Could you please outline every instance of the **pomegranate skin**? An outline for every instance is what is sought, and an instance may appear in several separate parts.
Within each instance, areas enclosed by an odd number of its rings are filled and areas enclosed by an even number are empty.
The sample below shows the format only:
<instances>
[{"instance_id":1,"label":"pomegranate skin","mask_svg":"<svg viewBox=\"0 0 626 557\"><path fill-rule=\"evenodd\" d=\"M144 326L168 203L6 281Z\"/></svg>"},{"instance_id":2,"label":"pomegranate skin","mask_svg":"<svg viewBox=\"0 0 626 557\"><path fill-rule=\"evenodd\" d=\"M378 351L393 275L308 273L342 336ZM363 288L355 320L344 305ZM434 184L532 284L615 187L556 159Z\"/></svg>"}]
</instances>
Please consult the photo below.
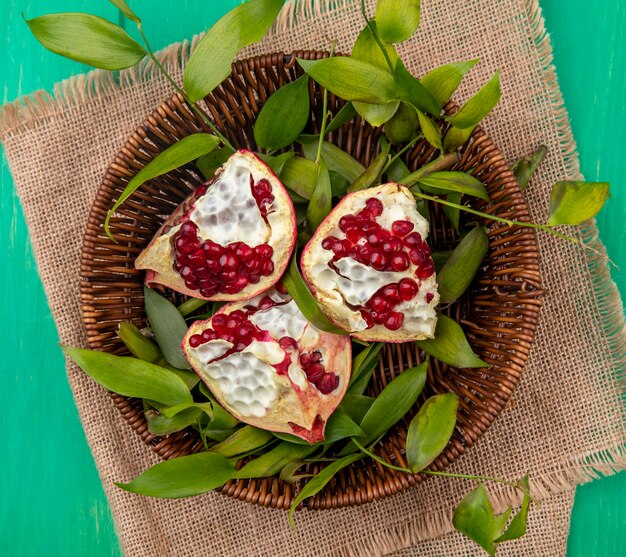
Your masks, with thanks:
<instances>
[{"instance_id":1,"label":"pomegranate skin","mask_svg":"<svg viewBox=\"0 0 626 557\"><path fill-rule=\"evenodd\" d=\"M329 320L356 338L366 341L403 342L433 338L436 324L436 307L439 301L436 279L430 250L426 242L428 223L416 210L414 197L406 187L392 182L346 195L320 225L303 250L301 261L302 275L314 297Z\"/></svg>"},{"instance_id":2,"label":"pomegranate skin","mask_svg":"<svg viewBox=\"0 0 626 557\"><path fill-rule=\"evenodd\" d=\"M194 322L182 342L182 349L190 363L223 407L240 421L266 430L296 435L312 444L323 440L326 422L341 401L348 387L351 371L351 343L348 335L337 335L321 331L306 320L289 295L274 288L267 292L249 300L227 304L210 319Z\"/></svg>"},{"instance_id":3,"label":"pomegranate skin","mask_svg":"<svg viewBox=\"0 0 626 557\"><path fill-rule=\"evenodd\" d=\"M185 199L167 219L146 248L135 260L135 268L146 270L145 283L149 285L160 284L191 297L216 301L235 301L251 298L269 289L280 279L288 264L295 245L297 234L295 209L285 188L269 167L254 154L244 149L233 154L215 176ZM235 187L232 197L235 202L244 198L239 192L248 196L249 204L237 216L228 199L224 200L223 207L214 208L208 205L216 200L219 204L218 188L229 193ZM232 223L222 234L220 218L230 211L238 219L244 213L244 225L239 221ZM207 207L214 212L209 218L215 218L219 225L207 220ZM188 230L195 228L197 235L190 238ZM246 222L250 229L246 231Z\"/></svg>"}]
</instances>

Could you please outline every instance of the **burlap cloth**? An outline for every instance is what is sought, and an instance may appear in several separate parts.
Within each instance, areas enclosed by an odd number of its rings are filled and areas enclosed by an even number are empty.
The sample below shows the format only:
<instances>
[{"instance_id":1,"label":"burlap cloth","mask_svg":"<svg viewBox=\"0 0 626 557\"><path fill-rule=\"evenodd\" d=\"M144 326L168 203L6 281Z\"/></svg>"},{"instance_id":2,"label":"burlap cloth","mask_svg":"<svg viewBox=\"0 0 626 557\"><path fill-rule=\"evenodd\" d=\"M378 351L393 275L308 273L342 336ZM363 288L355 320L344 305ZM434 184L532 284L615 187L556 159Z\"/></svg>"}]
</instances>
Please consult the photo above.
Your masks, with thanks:
<instances>
[{"instance_id":1,"label":"burlap cloth","mask_svg":"<svg viewBox=\"0 0 626 557\"><path fill-rule=\"evenodd\" d=\"M595 253L540 234L543 279L547 292L532 356L512 402L478 444L454 466L455 470L517 479L530 470L534 491L547 501L531 514L528 534L523 542L503 546L501 555L551 556L564 555L575 485L625 466L624 358L625 336L622 306L603 259ZM480 554L475 545L450 530L451 510L471 485L454 480L432 479L418 488L363 506L332 511L299 513L296 532L287 527L286 513L236 501L215 493L186 500L168 501L134 496L114 487L112 481L128 480L158 461L121 417L106 393L71 364L67 375L112 510L124 553L129 556L281 556L336 555L455 556ZM40 92L1 109L0 134L25 214L39 270L62 343L86 345L79 304L79 255L86 218L104 170L129 133L172 89L150 66L123 72L118 81L104 71L77 77L58 85L54 98ZM484 125L510 161L545 142L550 154L527 193L535 220L545 218L550 184L561 178L580 178L577 156L551 60L551 49L536 0L423 0L422 25L416 37L401 47L408 67L418 75L439 64L479 57L482 62L469 74L456 98L462 100L484 83L497 67L502 70L502 101ZM325 48L336 38L339 50L348 50L363 23L355 2L318 0L286 7L272 35L247 53L305 48ZM188 53L188 45L174 45L162 53L165 63L177 77ZM497 508L518 502L514 493L490 486ZM602 251L594 225L581 233L587 243Z\"/></svg>"}]
</instances>

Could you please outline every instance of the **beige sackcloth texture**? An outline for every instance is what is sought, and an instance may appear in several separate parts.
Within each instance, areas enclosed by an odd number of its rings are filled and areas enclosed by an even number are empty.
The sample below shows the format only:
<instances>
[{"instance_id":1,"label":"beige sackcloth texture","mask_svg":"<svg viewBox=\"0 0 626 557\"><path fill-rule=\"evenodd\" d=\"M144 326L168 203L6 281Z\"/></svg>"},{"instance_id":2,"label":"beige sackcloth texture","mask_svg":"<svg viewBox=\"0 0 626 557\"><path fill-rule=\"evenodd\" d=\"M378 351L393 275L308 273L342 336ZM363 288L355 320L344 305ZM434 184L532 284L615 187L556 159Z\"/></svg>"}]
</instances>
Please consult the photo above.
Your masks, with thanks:
<instances>
[{"instance_id":1,"label":"beige sackcloth texture","mask_svg":"<svg viewBox=\"0 0 626 557\"><path fill-rule=\"evenodd\" d=\"M520 557L565 555L574 486L603 474L610 474L625 466L624 358L625 334L621 301L600 254L542 234L539 238L546 296L532 355L512 402L478 443L451 470L517 479L530 470L534 492L546 502L531 514L529 532L523 541L503 545L501 554ZM112 482L129 480L158 460L120 416L106 392L71 364L67 375L111 507L124 553L128 556L360 556L462 556L482 554L475 545L451 530L451 511L472 484L435 477L419 487L365 506L328 511L298 513L296 531L288 527L285 512L254 506L214 493L186 500L167 501L135 496L116 488ZM1 109L0 134L23 207L43 284L63 344L86 345L79 300L79 256L87 214L106 167L129 134L155 106L172 93L170 85L149 66L123 72L118 80L103 71L77 77L58 85L53 98L41 91ZM498 68L502 71L502 101L484 125L510 162L545 142L550 153L527 192L534 220L545 219L550 185L559 179L580 177L576 151L551 60L551 52L537 0L424 0L421 28L401 49L406 64L417 76L445 62L481 58L454 98L463 101ZM245 54L302 48L326 48L336 38L338 51L348 51L363 22L353 1L306 0L285 7L273 32ZM190 46L177 44L162 52L165 65L179 78ZM489 486L497 510L520 501L510 490ZM587 244L603 252L592 224L581 235Z\"/></svg>"}]
</instances>

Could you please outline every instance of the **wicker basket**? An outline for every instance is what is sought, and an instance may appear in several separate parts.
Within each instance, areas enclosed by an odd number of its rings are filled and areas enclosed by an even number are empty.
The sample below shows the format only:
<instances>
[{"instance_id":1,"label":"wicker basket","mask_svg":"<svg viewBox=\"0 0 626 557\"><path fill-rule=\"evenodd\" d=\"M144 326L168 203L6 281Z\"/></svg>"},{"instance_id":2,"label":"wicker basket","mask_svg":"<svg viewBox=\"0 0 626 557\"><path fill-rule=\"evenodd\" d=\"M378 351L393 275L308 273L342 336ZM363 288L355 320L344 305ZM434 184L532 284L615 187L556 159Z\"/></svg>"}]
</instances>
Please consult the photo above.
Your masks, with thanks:
<instances>
[{"instance_id":1,"label":"wicker basket","mask_svg":"<svg viewBox=\"0 0 626 557\"><path fill-rule=\"evenodd\" d=\"M204 179L192 164L150 181L130 198L111 221L111 228L119 243L112 243L103 232L104 217L129 181L147 162L169 145L194 132L210 131L177 94L162 103L129 138L106 172L89 216L82 252L81 276L82 311L91 348L122 355L125 351L115 332L120 321L131 321L140 326L145 326L142 286L144 274L133 269L134 260L169 213ZM489 254L470 292L460 301L444 310L462 324L475 351L491 366L487 369L456 369L431 360L426 387L420 400L435 393L453 391L461 398L457 429L447 447L430 468L442 470L474 444L503 410L523 371L534 337L542 297L536 240L532 230L488 221L490 245ZM208 113L236 147L254 149L253 122L265 100L279 87L302 74L295 58L319 59L328 54L308 51L257 57L235 63L232 75L206 99ZM530 220L526 203L501 153L483 131L478 128L464 147L456 169L469 171L486 184L492 202L475 201L475 207L484 212L522 221ZM365 459L341 471L320 494L305 502L309 509L327 509L370 502L416 485L427 476L397 473ZM202 451L202 444L193 429L158 438L148 432L141 401L112 394L114 402L128 423L159 456L165 459ZM299 487L275 478L230 481L219 491L232 497L265 506L288 509ZM357 118L329 135L329 139L367 166L379 150L379 132ZM384 346L368 393L375 396L393 377L420 362L422 355L413 343ZM405 466L404 449L406 430L411 416L407 416L379 444L375 452L397 465ZM431 242L435 250L451 249L458 239L437 205L431 208ZM416 169L435 157L436 151L423 140L403 157L410 169ZM310 91L313 114L308 132L316 132L321 112L321 89L311 81ZM335 113L344 102L329 94L329 109ZM169 293L176 302L183 301L178 295ZM316 464L307 471L315 473L319 468ZM450 102L447 113L457 109Z\"/></svg>"}]
</instances>

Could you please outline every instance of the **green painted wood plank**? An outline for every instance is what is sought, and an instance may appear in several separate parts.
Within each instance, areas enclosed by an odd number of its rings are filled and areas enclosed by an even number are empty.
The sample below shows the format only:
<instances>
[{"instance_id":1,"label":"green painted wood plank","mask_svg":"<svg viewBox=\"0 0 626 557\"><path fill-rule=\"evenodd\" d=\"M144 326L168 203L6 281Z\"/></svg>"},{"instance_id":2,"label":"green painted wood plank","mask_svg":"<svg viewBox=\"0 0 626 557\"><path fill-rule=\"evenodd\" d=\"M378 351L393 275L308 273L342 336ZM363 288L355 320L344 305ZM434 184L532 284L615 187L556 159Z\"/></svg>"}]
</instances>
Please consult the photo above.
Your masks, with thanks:
<instances>
[{"instance_id":1,"label":"green painted wood plank","mask_svg":"<svg viewBox=\"0 0 626 557\"><path fill-rule=\"evenodd\" d=\"M626 5L618 0L598 0L594 2L579 0L566 3L555 0L542 0L541 4L544 9L547 27L552 37L555 60L561 86L580 154L581 168L587 180L610 180L612 198L599 215L598 226L609 255L623 271L612 273L622 295L626 298L626 225L626 186L624 180L624 152L626 148L626 37L623 31L626 25ZM600 480L581 487L577 490L568 545L568 557L614 557L626 555L626 504L626 472L614 477Z\"/></svg>"},{"instance_id":2,"label":"green painted wood plank","mask_svg":"<svg viewBox=\"0 0 626 557\"><path fill-rule=\"evenodd\" d=\"M8 317L0 342L6 361L3 376L7 400L0 421L4 442L0 450L0 524L11 526L0 528L0 554L15 556L111 556L120 555L109 511L80 426L65 377L63 360L56 345L57 337L37 275L23 219L4 157L0 177L0 243L8 246L9 258L0 271L0 314ZM614 185L612 202L599 217L599 226L612 258L626 269L624 245L626 239L624 191L619 170L626 141L624 39L621 31L626 23L626 11L619 0L599 0L593 3L575 0L565 5L557 0L541 0L553 39L557 68L581 154L582 168L588 179L609 179ZM3 0L0 4L0 76L3 102L42 87L50 90L53 83L88 69L44 51L29 33L19 15L22 10L29 17L55 11L88 11L116 20L118 15L104 0ZM626 473L579 488L576 501L568 552L569 557L604 557L626 555L625 521ZM239 0L223 0L218 3L201 0L134 0L129 3L141 14L155 49L200 32ZM626 292L626 276L615 274L622 293ZM36 351L30 340L36 339Z\"/></svg>"}]
</instances>

